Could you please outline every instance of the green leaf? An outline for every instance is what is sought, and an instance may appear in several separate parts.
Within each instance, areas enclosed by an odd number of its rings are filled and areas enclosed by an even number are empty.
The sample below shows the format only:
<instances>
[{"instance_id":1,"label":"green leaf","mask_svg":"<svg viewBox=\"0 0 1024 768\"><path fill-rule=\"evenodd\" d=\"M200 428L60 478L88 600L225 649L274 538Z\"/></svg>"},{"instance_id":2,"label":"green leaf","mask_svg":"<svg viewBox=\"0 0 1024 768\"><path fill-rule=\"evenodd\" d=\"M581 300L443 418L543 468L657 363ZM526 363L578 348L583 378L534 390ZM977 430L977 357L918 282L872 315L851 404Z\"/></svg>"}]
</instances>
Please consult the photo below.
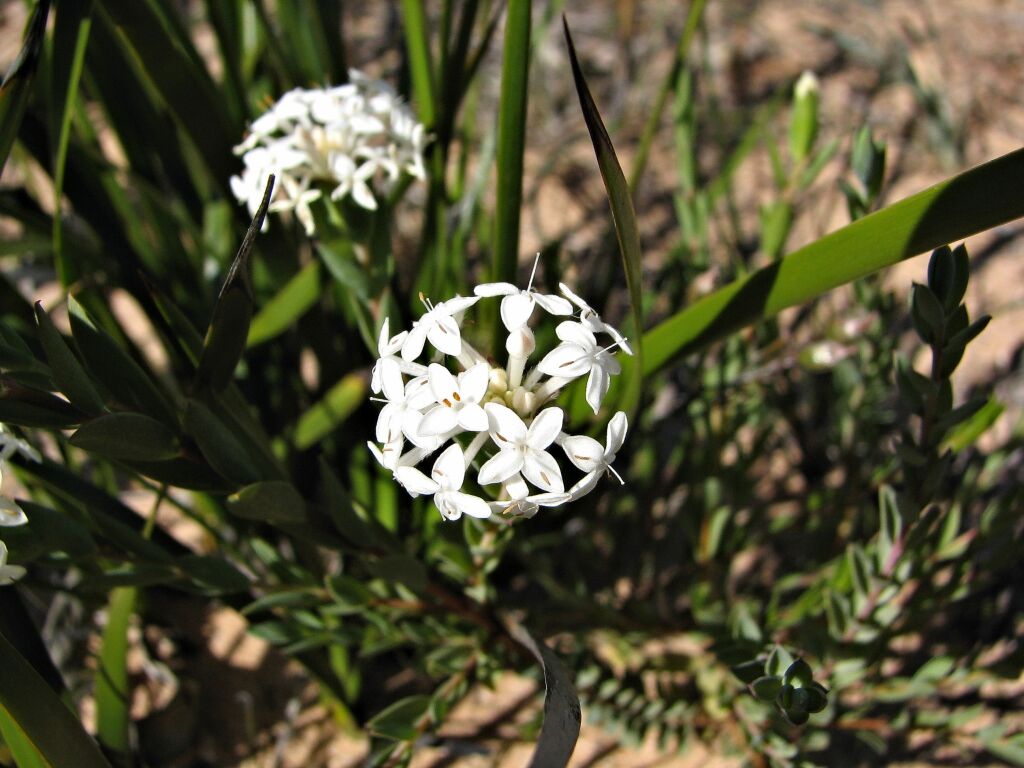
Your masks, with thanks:
<instances>
[{"instance_id":1,"label":"green leaf","mask_svg":"<svg viewBox=\"0 0 1024 768\"><path fill-rule=\"evenodd\" d=\"M931 289L922 284L914 283L911 292L911 316L916 332L926 343L933 344L941 343L944 337L945 321L945 315L941 303Z\"/></svg>"},{"instance_id":2,"label":"green leaf","mask_svg":"<svg viewBox=\"0 0 1024 768\"><path fill-rule=\"evenodd\" d=\"M189 555L178 560L177 565L192 581L208 590L211 594L229 594L243 592L249 589L250 583L248 578L230 563L221 557L213 556Z\"/></svg>"},{"instance_id":3,"label":"green leaf","mask_svg":"<svg viewBox=\"0 0 1024 768\"><path fill-rule=\"evenodd\" d=\"M314 305L320 296L321 278L319 262L312 261L293 276L289 281L255 316L249 328L246 346L250 348L273 338L287 330L308 310Z\"/></svg>"},{"instance_id":4,"label":"green leaf","mask_svg":"<svg viewBox=\"0 0 1024 768\"><path fill-rule=\"evenodd\" d=\"M84 450L115 459L125 459L143 461L159 461L172 458L179 454L181 447L174 433L162 423L142 414L132 413L113 413L100 416L85 423L70 438L70 443Z\"/></svg>"},{"instance_id":5,"label":"green leaf","mask_svg":"<svg viewBox=\"0 0 1024 768\"><path fill-rule=\"evenodd\" d=\"M219 294L203 346L196 376L196 384L199 389L209 387L218 392L223 390L231 381L236 367L246 346L253 304L249 259L257 236L262 226L273 190L275 178L271 174L261 203L245 235Z\"/></svg>"},{"instance_id":6,"label":"green leaf","mask_svg":"<svg viewBox=\"0 0 1024 768\"><path fill-rule=\"evenodd\" d=\"M748 324L774 315L787 307L800 304L825 292L910 257L1024 215L1024 199L1016 191L1024 171L1024 148L964 172L859 220L795 252L708 295L673 315L644 335L644 372L648 377L679 358L713 343ZM623 360L624 368L632 361Z\"/></svg>"},{"instance_id":7,"label":"green leaf","mask_svg":"<svg viewBox=\"0 0 1024 768\"><path fill-rule=\"evenodd\" d=\"M787 669L783 676L784 683L798 683L800 687L806 687L813 682L813 673L809 665L802 659L796 659Z\"/></svg>"},{"instance_id":8,"label":"green leaf","mask_svg":"<svg viewBox=\"0 0 1024 768\"><path fill-rule=\"evenodd\" d=\"M36 5L26 27L23 45L0 85L0 173L3 170L18 132L30 94L44 40L51 0L40 0Z\"/></svg>"},{"instance_id":9,"label":"green leaf","mask_svg":"<svg viewBox=\"0 0 1024 768\"><path fill-rule=\"evenodd\" d=\"M608 195L620 254L631 301L631 309L635 336L631 346L634 353L631 367L625 373L626 389L620 404L630 417L635 413L641 397L644 371L641 255L639 234L630 191L610 139L585 80L577 58L567 21L563 15L563 27L575 84L584 118L591 138L606 191Z\"/></svg>"},{"instance_id":10,"label":"green leaf","mask_svg":"<svg viewBox=\"0 0 1024 768\"><path fill-rule=\"evenodd\" d=\"M119 402L160 420L169 426L176 426L177 418L173 404L141 366L108 334L96 326L80 303L73 297L68 298L69 317L72 333L87 369Z\"/></svg>"},{"instance_id":11,"label":"green leaf","mask_svg":"<svg viewBox=\"0 0 1024 768\"><path fill-rule=\"evenodd\" d=\"M959 300L951 302L955 288L956 272L956 265L952 251L947 244L934 250L930 257L927 269L927 282L928 286L938 299L945 311L950 312L955 308Z\"/></svg>"},{"instance_id":12,"label":"green leaf","mask_svg":"<svg viewBox=\"0 0 1024 768\"><path fill-rule=\"evenodd\" d=\"M0 712L6 719L6 727L13 727L20 736L20 743L29 743L37 753L43 764L52 768L111 768L96 745L86 733L79 722L38 673L29 665L4 636L0 634L0 666L3 670L0 680Z\"/></svg>"},{"instance_id":13,"label":"green leaf","mask_svg":"<svg viewBox=\"0 0 1024 768\"><path fill-rule=\"evenodd\" d=\"M525 146L531 25L531 0L509 0L507 4L498 115L496 199L494 222L493 254L491 280L515 283L518 255L524 150Z\"/></svg>"},{"instance_id":14,"label":"green leaf","mask_svg":"<svg viewBox=\"0 0 1024 768\"><path fill-rule=\"evenodd\" d=\"M227 503L229 512L239 517L254 521L276 523L303 523L307 518L304 500L297 490L289 483L281 481L266 481L248 485L229 497Z\"/></svg>"},{"instance_id":15,"label":"green leaf","mask_svg":"<svg viewBox=\"0 0 1024 768\"><path fill-rule=\"evenodd\" d=\"M112 590L107 610L107 622L104 629L95 680L97 736L101 744L120 757L127 758L130 753L129 731L130 719L130 690L128 682L127 657L127 633L131 617L134 612L137 595L136 588L124 587Z\"/></svg>"},{"instance_id":16,"label":"green leaf","mask_svg":"<svg viewBox=\"0 0 1024 768\"><path fill-rule=\"evenodd\" d=\"M401 699L380 712L368 721L366 727L372 734L396 741L410 741L421 735L416 723L427 713L432 697L424 695L417 695Z\"/></svg>"},{"instance_id":17,"label":"green leaf","mask_svg":"<svg viewBox=\"0 0 1024 768\"><path fill-rule=\"evenodd\" d=\"M743 682L748 684L753 682L764 675L764 662L757 659L754 659L732 666L731 669L736 676Z\"/></svg>"},{"instance_id":18,"label":"green leaf","mask_svg":"<svg viewBox=\"0 0 1024 768\"><path fill-rule=\"evenodd\" d=\"M91 415L101 413L104 409L104 404L92 381L43 308L37 301L35 308L39 338L53 373L54 379L60 390L75 407Z\"/></svg>"},{"instance_id":19,"label":"green leaf","mask_svg":"<svg viewBox=\"0 0 1024 768\"><path fill-rule=\"evenodd\" d=\"M59 428L66 428L79 423L83 420L84 414L64 400L42 391L21 384L8 377L0 377L0 422L30 427Z\"/></svg>"},{"instance_id":20,"label":"green leaf","mask_svg":"<svg viewBox=\"0 0 1024 768\"><path fill-rule=\"evenodd\" d=\"M781 679L775 676L762 676L754 680L750 685L754 695L760 700L769 702L774 701L781 691L783 685Z\"/></svg>"},{"instance_id":21,"label":"green leaf","mask_svg":"<svg viewBox=\"0 0 1024 768\"><path fill-rule=\"evenodd\" d=\"M42 553L63 553L72 558L84 558L96 553L97 546L88 529L81 523L68 514L28 501L20 500L19 503L30 519L27 524L5 532L4 538L11 544L14 535L25 529L32 543L40 548Z\"/></svg>"},{"instance_id":22,"label":"green leaf","mask_svg":"<svg viewBox=\"0 0 1024 768\"><path fill-rule=\"evenodd\" d=\"M781 677L793 662L793 658L789 652L781 646L776 645L771 652L765 665L765 674L771 676L777 676Z\"/></svg>"},{"instance_id":23,"label":"green leaf","mask_svg":"<svg viewBox=\"0 0 1024 768\"><path fill-rule=\"evenodd\" d=\"M238 439L220 419L208 407L196 400L188 400L184 417L184 427L188 434L192 436L204 458L214 470L225 478L239 484L247 484L259 480L259 475L248 459L245 451Z\"/></svg>"},{"instance_id":24,"label":"green leaf","mask_svg":"<svg viewBox=\"0 0 1024 768\"><path fill-rule=\"evenodd\" d=\"M574 750L580 732L581 714L579 698L571 678L558 656L545 645L537 642L521 624L507 623L508 632L515 640L528 649L542 667L545 684L544 719L531 762L531 768L561 768L567 764Z\"/></svg>"},{"instance_id":25,"label":"green leaf","mask_svg":"<svg viewBox=\"0 0 1024 768\"><path fill-rule=\"evenodd\" d=\"M946 437L941 448L943 452L950 450L957 452L964 450L975 443L982 434L992 426L1005 410L1005 406L993 396L971 417L954 427Z\"/></svg>"},{"instance_id":26,"label":"green leaf","mask_svg":"<svg viewBox=\"0 0 1024 768\"><path fill-rule=\"evenodd\" d=\"M333 386L322 399L300 416L294 428L293 442L300 451L310 448L343 424L346 419L361 405L365 402L367 390L366 378L361 372L349 373Z\"/></svg>"}]
</instances>

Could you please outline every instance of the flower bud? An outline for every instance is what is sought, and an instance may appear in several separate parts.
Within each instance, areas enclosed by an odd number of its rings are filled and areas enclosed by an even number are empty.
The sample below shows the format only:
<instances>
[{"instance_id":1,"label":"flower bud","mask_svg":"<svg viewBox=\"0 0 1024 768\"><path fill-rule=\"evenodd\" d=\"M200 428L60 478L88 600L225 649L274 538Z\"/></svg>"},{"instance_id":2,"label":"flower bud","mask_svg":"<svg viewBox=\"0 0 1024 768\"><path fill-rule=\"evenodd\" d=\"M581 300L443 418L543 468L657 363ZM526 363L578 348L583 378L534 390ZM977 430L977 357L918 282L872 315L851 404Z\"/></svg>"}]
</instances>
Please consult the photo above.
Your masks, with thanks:
<instances>
[{"instance_id":1,"label":"flower bud","mask_svg":"<svg viewBox=\"0 0 1024 768\"><path fill-rule=\"evenodd\" d=\"M534 334L528 326L523 326L510 332L506 342L506 349L511 357L525 358L532 354L536 346Z\"/></svg>"},{"instance_id":2,"label":"flower bud","mask_svg":"<svg viewBox=\"0 0 1024 768\"><path fill-rule=\"evenodd\" d=\"M488 391L496 395L503 396L508 388L508 381L507 372L502 368L491 368L489 375L489 382Z\"/></svg>"},{"instance_id":3,"label":"flower bud","mask_svg":"<svg viewBox=\"0 0 1024 768\"><path fill-rule=\"evenodd\" d=\"M535 408L537 404L537 397L533 392L522 387L518 387L514 392L512 396L512 406L515 411L522 415L530 414Z\"/></svg>"}]
</instances>

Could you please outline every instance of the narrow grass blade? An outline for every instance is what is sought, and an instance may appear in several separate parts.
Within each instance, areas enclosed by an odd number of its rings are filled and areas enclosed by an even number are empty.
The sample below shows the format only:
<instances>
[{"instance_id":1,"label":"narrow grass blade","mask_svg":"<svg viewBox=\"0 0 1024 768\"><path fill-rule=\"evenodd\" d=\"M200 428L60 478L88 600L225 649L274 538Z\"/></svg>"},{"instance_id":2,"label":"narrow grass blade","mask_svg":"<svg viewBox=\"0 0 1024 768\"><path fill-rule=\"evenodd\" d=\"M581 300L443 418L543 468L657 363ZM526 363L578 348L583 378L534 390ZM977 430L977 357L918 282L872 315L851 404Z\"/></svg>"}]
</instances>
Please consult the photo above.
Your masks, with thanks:
<instances>
[{"instance_id":1,"label":"narrow grass blade","mask_svg":"<svg viewBox=\"0 0 1024 768\"><path fill-rule=\"evenodd\" d=\"M364 375L354 373L346 376L333 386L323 398L300 417L294 429L293 441L298 450L305 450L318 442L341 425L365 400L367 385Z\"/></svg>"},{"instance_id":2,"label":"narrow grass blade","mask_svg":"<svg viewBox=\"0 0 1024 768\"><path fill-rule=\"evenodd\" d=\"M302 268L254 317L248 332L247 347L252 347L269 340L284 332L295 323L297 319L313 306L320 297L321 285L320 262L314 261Z\"/></svg>"},{"instance_id":3,"label":"narrow grass blade","mask_svg":"<svg viewBox=\"0 0 1024 768\"><path fill-rule=\"evenodd\" d=\"M39 0L28 23L22 48L7 72L0 87L0 173L3 170L19 129L30 94L44 40L50 5L50 0Z\"/></svg>"},{"instance_id":4,"label":"narrow grass blade","mask_svg":"<svg viewBox=\"0 0 1024 768\"><path fill-rule=\"evenodd\" d=\"M672 316L644 335L645 358L643 368L648 377L682 356L702 348L740 328L905 259L1024 216L1024 200L1019 193L1019 181L1024 175L1024 149L1020 149L953 177L857 221L773 263L718 290Z\"/></svg>"},{"instance_id":5,"label":"narrow grass blade","mask_svg":"<svg viewBox=\"0 0 1024 768\"><path fill-rule=\"evenodd\" d=\"M234 123L227 111L225 104L202 60L169 3L162 4L154 0L105 0L101 6L130 44L143 67L176 119L198 150L214 181L227 193L229 176L236 169L232 148L241 135L241 126Z\"/></svg>"},{"instance_id":6,"label":"narrow grass blade","mask_svg":"<svg viewBox=\"0 0 1024 768\"><path fill-rule=\"evenodd\" d=\"M73 714L40 676L4 637L0 634L0 666L3 670L0 680L0 711L21 737L21 742L32 745L44 765L53 768L111 768L94 742L89 737Z\"/></svg>"},{"instance_id":7,"label":"narrow grass blade","mask_svg":"<svg viewBox=\"0 0 1024 768\"><path fill-rule=\"evenodd\" d=\"M436 90L434 79L434 65L431 58L424 4L421 0L403 0L401 4L407 56L414 97L420 120L428 130L433 128L437 119Z\"/></svg>"},{"instance_id":8,"label":"narrow grass blade","mask_svg":"<svg viewBox=\"0 0 1024 768\"><path fill-rule=\"evenodd\" d=\"M635 412L641 398L643 362L643 331L640 239L630 191L612 144L585 80L578 61L567 21L563 15L563 26L577 92L609 200L630 297L635 339L633 344L634 364L627 375L625 392L619 402L631 417Z\"/></svg>"},{"instance_id":9,"label":"narrow grass blade","mask_svg":"<svg viewBox=\"0 0 1024 768\"><path fill-rule=\"evenodd\" d=\"M634 195L647 163L652 142L669 96L675 90L677 81L685 63L693 37L696 32L706 4L705 0L692 0L688 12L683 32L670 70L661 84L653 106L645 123L633 162L629 180L630 193Z\"/></svg>"},{"instance_id":10,"label":"narrow grass blade","mask_svg":"<svg viewBox=\"0 0 1024 768\"><path fill-rule=\"evenodd\" d=\"M92 0L63 0L58 7L54 32L54 59L53 74L52 115L58 122L51 134L56 138L53 173L53 197L55 210L60 212L63 192L64 169L70 135L72 118L76 106L78 89L91 28ZM76 277L64 257L63 242L63 215L54 215L53 220L53 250L57 275L65 289Z\"/></svg>"},{"instance_id":11,"label":"narrow grass blade","mask_svg":"<svg viewBox=\"0 0 1024 768\"><path fill-rule=\"evenodd\" d=\"M127 631L136 604L137 590L132 587L120 587L112 590L107 610L107 622L103 632L95 683L97 736L101 744L116 755L127 758L130 753L129 729L130 723L130 690L128 684L127 655Z\"/></svg>"},{"instance_id":12,"label":"narrow grass blade","mask_svg":"<svg viewBox=\"0 0 1024 768\"><path fill-rule=\"evenodd\" d=\"M527 0L510 0L507 6L498 120L497 159L497 180L492 271L491 280L515 283L522 201L523 169L528 93L528 72L531 30L531 3Z\"/></svg>"}]
</instances>

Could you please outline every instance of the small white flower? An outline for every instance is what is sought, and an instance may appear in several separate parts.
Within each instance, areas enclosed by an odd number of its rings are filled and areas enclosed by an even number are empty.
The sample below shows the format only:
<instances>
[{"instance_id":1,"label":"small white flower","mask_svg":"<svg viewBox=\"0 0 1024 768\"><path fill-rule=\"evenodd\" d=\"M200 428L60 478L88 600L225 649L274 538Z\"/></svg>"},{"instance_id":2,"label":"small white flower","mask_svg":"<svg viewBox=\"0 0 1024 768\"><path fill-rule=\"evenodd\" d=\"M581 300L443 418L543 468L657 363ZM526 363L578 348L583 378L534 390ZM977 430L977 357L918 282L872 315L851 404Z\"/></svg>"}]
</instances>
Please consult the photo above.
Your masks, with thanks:
<instances>
[{"instance_id":1,"label":"small white flower","mask_svg":"<svg viewBox=\"0 0 1024 768\"><path fill-rule=\"evenodd\" d=\"M611 336L622 350L632 356L632 351L625 338L617 329L603 321L598 313L584 300L575 293L564 283L559 283L559 289L580 311L580 323L594 333L605 333Z\"/></svg>"},{"instance_id":2,"label":"small white flower","mask_svg":"<svg viewBox=\"0 0 1024 768\"><path fill-rule=\"evenodd\" d=\"M529 482L547 491L559 493L564 492L564 485L559 465L545 449L554 442L562 428L564 413L558 407L551 407L539 412L528 428L514 411L500 404L490 403L485 407L490 423L490 436L500 450L481 467L478 477L479 484L484 485L505 481L520 471Z\"/></svg>"},{"instance_id":3,"label":"small white flower","mask_svg":"<svg viewBox=\"0 0 1024 768\"><path fill-rule=\"evenodd\" d=\"M381 382L386 402L379 415L376 428L376 437L379 442L391 443L403 435L414 440L418 435L420 410L432 402L431 392L424 377L417 378L404 383L398 363L390 360L384 360L381 365Z\"/></svg>"},{"instance_id":4,"label":"small white flower","mask_svg":"<svg viewBox=\"0 0 1024 768\"><path fill-rule=\"evenodd\" d=\"M437 349L446 355L459 356L462 351L462 342L459 324L455 316L463 312L478 301L479 297L457 297L435 305L427 304L428 311L414 323L413 327L403 343L401 353L404 360L413 361L422 353L424 345L427 340Z\"/></svg>"},{"instance_id":5,"label":"small white flower","mask_svg":"<svg viewBox=\"0 0 1024 768\"><path fill-rule=\"evenodd\" d=\"M563 342L542 359L537 368L543 373L553 377L574 378L590 373L586 389L586 399L596 415L599 409L600 404L609 387L610 377L621 372L621 365L606 349L599 346L592 331L578 322L566 321L559 324L555 333Z\"/></svg>"},{"instance_id":6,"label":"small white flower","mask_svg":"<svg viewBox=\"0 0 1024 768\"><path fill-rule=\"evenodd\" d=\"M541 506L550 507L560 506L571 499L570 493L545 492L538 494L530 494L528 486L521 474L517 473L505 482L505 487L510 497L510 500L489 502L489 505L494 512L512 516L529 518L534 516Z\"/></svg>"},{"instance_id":7,"label":"small white flower","mask_svg":"<svg viewBox=\"0 0 1024 768\"><path fill-rule=\"evenodd\" d=\"M598 441L588 436L567 436L561 440L562 447L570 461L579 469L587 474L571 488L568 493L573 501L593 490L601 476L607 472L614 474L621 484L625 484L622 478L611 466L624 442L628 426L626 414L620 411L616 413L608 423L606 444L603 448Z\"/></svg>"},{"instance_id":8,"label":"small white flower","mask_svg":"<svg viewBox=\"0 0 1024 768\"><path fill-rule=\"evenodd\" d=\"M465 473L465 459L462 447L456 443L452 445L439 455L433 466L430 478L412 466L400 466L395 472L396 479L414 496L432 494L434 503L444 518L450 520L457 520L464 514L479 518L485 518L491 516L491 509L483 499L461 491Z\"/></svg>"},{"instance_id":9,"label":"small white flower","mask_svg":"<svg viewBox=\"0 0 1024 768\"><path fill-rule=\"evenodd\" d=\"M20 566L7 564L8 549L4 542L0 540L0 586L9 585L24 576L26 569Z\"/></svg>"},{"instance_id":10,"label":"small white flower","mask_svg":"<svg viewBox=\"0 0 1024 768\"><path fill-rule=\"evenodd\" d=\"M515 285L505 282L486 283L477 286L474 290L475 295L482 297L490 297L503 296L500 308L501 317L506 329L512 332L526 325L537 305L552 315L572 315L572 305L563 298L552 295L542 294L532 289L532 284L539 261L539 252L534 263L527 289L520 289Z\"/></svg>"},{"instance_id":11,"label":"small white flower","mask_svg":"<svg viewBox=\"0 0 1024 768\"><path fill-rule=\"evenodd\" d=\"M471 432L480 432L488 429L488 418L481 404L487 392L489 381L489 367L487 363L481 362L455 377L443 365L431 364L428 369L427 380L436 405L425 413L419 425L419 434L426 436L441 435L458 427Z\"/></svg>"}]
</instances>

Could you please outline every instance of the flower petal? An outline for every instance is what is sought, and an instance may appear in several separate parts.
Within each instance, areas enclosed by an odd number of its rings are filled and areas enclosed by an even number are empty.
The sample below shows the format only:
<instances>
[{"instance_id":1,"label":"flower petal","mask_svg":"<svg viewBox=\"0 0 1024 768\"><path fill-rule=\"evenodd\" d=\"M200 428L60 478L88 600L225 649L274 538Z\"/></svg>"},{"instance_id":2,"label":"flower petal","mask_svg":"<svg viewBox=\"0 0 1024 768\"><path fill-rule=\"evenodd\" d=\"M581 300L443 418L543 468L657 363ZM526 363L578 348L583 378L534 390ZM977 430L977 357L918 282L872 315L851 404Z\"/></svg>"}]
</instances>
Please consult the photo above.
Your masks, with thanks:
<instances>
[{"instance_id":1,"label":"flower petal","mask_svg":"<svg viewBox=\"0 0 1024 768\"><path fill-rule=\"evenodd\" d=\"M628 427L627 417L625 412L619 411L610 420L607 427L607 441L604 455L614 457L622 446L625 439Z\"/></svg>"},{"instance_id":2,"label":"flower petal","mask_svg":"<svg viewBox=\"0 0 1024 768\"><path fill-rule=\"evenodd\" d=\"M488 431L489 427L489 420L483 408L477 403L471 403L464 404L458 411L457 416L457 424L467 431L476 432Z\"/></svg>"},{"instance_id":3,"label":"flower petal","mask_svg":"<svg viewBox=\"0 0 1024 768\"><path fill-rule=\"evenodd\" d=\"M590 354L598 348L595 336L591 330L579 322L571 321L564 321L556 327L556 336L563 341L579 345Z\"/></svg>"},{"instance_id":4,"label":"flower petal","mask_svg":"<svg viewBox=\"0 0 1024 768\"><path fill-rule=\"evenodd\" d=\"M443 435L456 427L458 423L457 415L452 409L442 405L437 405L427 411L419 422L416 431L418 436L431 437Z\"/></svg>"},{"instance_id":5,"label":"flower petal","mask_svg":"<svg viewBox=\"0 0 1024 768\"><path fill-rule=\"evenodd\" d=\"M456 296L443 302L435 307L436 310L443 311L443 313L450 316L463 312L478 302L481 296L474 296L468 297Z\"/></svg>"},{"instance_id":6,"label":"flower petal","mask_svg":"<svg viewBox=\"0 0 1024 768\"><path fill-rule=\"evenodd\" d=\"M450 315L438 315L430 325L427 331L427 338L438 350L448 355L457 356L461 353L462 345L460 329L458 325Z\"/></svg>"},{"instance_id":7,"label":"flower petal","mask_svg":"<svg viewBox=\"0 0 1024 768\"><path fill-rule=\"evenodd\" d=\"M604 463L604 450L598 441L588 436L579 436L571 436L562 441L562 447L572 464L584 472L592 472L598 470Z\"/></svg>"},{"instance_id":8,"label":"flower petal","mask_svg":"<svg viewBox=\"0 0 1024 768\"><path fill-rule=\"evenodd\" d=\"M603 398L607 392L609 387L610 378L606 369L599 365L595 365L591 370L586 389L586 400L596 414L599 410Z\"/></svg>"},{"instance_id":9,"label":"flower petal","mask_svg":"<svg viewBox=\"0 0 1024 768\"><path fill-rule=\"evenodd\" d=\"M489 421L489 430L494 441L501 449L524 442L528 432L526 425L516 413L504 405L493 403L488 403L485 408Z\"/></svg>"},{"instance_id":10,"label":"flower petal","mask_svg":"<svg viewBox=\"0 0 1024 768\"><path fill-rule=\"evenodd\" d=\"M435 363L428 366L428 379L430 390L436 402L444 404L446 400L449 408L453 406L453 393L458 390L458 384L455 378L448 369L441 365Z\"/></svg>"},{"instance_id":11,"label":"flower petal","mask_svg":"<svg viewBox=\"0 0 1024 768\"><path fill-rule=\"evenodd\" d=\"M566 378L575 378L585 374L592 368L592 362L586 350L574 343L565 342L561 344L547 354L538 364L538 369L545 375Z\"/></svg>"},{"instance_id":12,"label":"flower petal","mask_svg":"<svg viewBox=\"0 0 1024 768\"><path fill-rule=\"evenodd\" d=\"M548 493L538 494L528 497L527 500L541 506L552 507L561 505L570 500L570 494L564 492L560 493Z\"/></svg>"},{"instance_id":13,"label":"flower petal","mask_svg":"<svg viewBox=\"0 0 1024 768\"><path fill-rule=\"evenodd\" d=\"M12 499L0 496L0 526L9 527L19 526L28 522L28 519L21 507Z\"/></svg>"},{"instance_id":14,"label":"flower petal","mask_svg":"<svg viewBox=\"0 0 1024 768\"><path fill-rule=\"evenodd\" d=\"M479 497L461 492L453 492L448 495L456 507L464 514L477 518L486 518L490 517L492 513L490 508L486 501Z\"/></svg>"},{"instance_id":15,"label":"flower petal","mask_svg":"<svg viewBox=\"0 0 1024 768\"><path fill-rule=\"evenodd\" d=\"M559 466L552 455L545 451L528 450L522 468L522 473L529 482L547 491L556 492L564 492L564 485Z\"/></svg>"},{"instance_id":16,"label":"flower petal","mask_svg":"<svg viewBox=\"0 0 1024 768\"><path fill-rule=\"evenodd\" d=\"M528 430L525 442L531 449L542 450L546 448L556 439L562 428L564 421L564 412L559 407L548 407L536 415Z\"/></svg>"},{"instance_id":17,"label":"flower petal","mask_svg":"<svg viewBox=\"0 0 1024 768\"><path fill-rule=\"evenodd\" d=\"M527 324L534 309L535 304L532 294L521 292L509 295L502 299L500 310L501 318L507 330L513 331Z\"/></svg>"},{"instance_id":18,"label":"flower petal","mask_svg":"<svg viewBox=\"0 0 1024 768\"><path fill-rule=\"evenodd\" d=\"M485 395L489 384L490 366L484 361L471 367L458 377L460 395L464 401L479 403Z\"/></svg>"},{"instance_id":19,"label":"flower petal","mask_svg":"<svg viewBox=\"0 0 1024 768\"><path fill-rule=\"evenodd\" d=\"M375 431L376 439L382 443L390 442L398 437L399 419L401 416L402 406L394 403L387 403L379 413Z\"/></svg>"},{"instance_id":20,"label":"flower petal","mask_svg":"<svg viewBox=\"0 0 1024 768\"><path fill-rule=\"evenodd\" d=\"M563 316L573 314L573 308L569 301L561 297L547 294L534 293L533 298L539 306L550 314Z\"/></svg>"},{"instance_id":21,"label":"flower petal","mask_svg":"<svg viewBox=\"0 0 1024 768\"><path fill-rule=\"evenodd\" d=\"M444 451L436 459L432 469L431 476L438 484L441 489L447 491L457 491L462 487L465 471L465 459L462 447L457 443L453 443Z\"/></svg>"},{"instance_id":22,"label":"flower petal","mask_svg":"<svg viewBox=\"0 0 1024 768\"><path fill-rule=\"evenodd\" d=\"M420 495L435 494L439 489L438 483L425 475L419 470L414 467L408 466L400 466L395 471L395 479L414 497Z\"/></svg>"},{"instance_id":23,"label":"flower petal","mask_svg":"<svg viewBox=\"0 0 1024 768\"><path fill-rule=\"evenodd\" d=\"M407 361L414 361L422 353L428 330L427 325L418 321L409 332L402 346L401 353L402 358Z\"/></svg>"},{"instance_id":24,"label":"flower petal","mask_svg":"<svg viewBox=\"0 0 1024 768\"><path fill-rule=\"evenodd\" d=\"M568 492L572 502L585 496L594 490L601 475L601 471L595 471L587 474L579 481L570 488Z\"/></svg>"},{"instance_id":25,"label":"flower petal","mask_svg":"<svg viewBox=\"0 0 1024 768\"><path fill-rule=\"evenodd\" d=\"M504 481L522 469L524 461L523 453L516 449L500 450L481 467L478 476L478 484L485 485Z\"/></svg>"},{"instance_id":26,"label":"flower petal","mask_svg":"<svg viewBox=\"0 0 1024 768\"><path fill-rule=\"evenodd\" d=\"M528 485L525 481L520 473L516 473L505 481L505 488L509 495L513 499L522 499L529 495L530 490Z\"/></svg>"},{"instance_id":27,"label":"flower petal","mask_svg":"<svg viewBox=\"0 0 1024 768\"><path fill-rule=\"evenodd\" d=\"M383 320L378 338L378 357L385 357L387 354L386 350L390 339L389 330L389 319L386 315Z\"/></svg>"},{"instance_id":28,"label":"flower petal","mask_svg":"<svg viewBox=\"0 0 1024 768\"><path fill-rule=\"evenodd\" d=\"M504 282L483 283L474 288L474 294L479 297L491 297L508 295L518 293L520 288L510 283Z\"/></svg>"},{"instance_id":29,"label":"flower petal","mask_svg":"<svg viewBox=\"0 0 1024 768\"><path fill-rule=\"evenodd\" d=\"M380 381L384 395L389 401L398 402L404 401L405 397L405 386L400 367L395 360L385 358L379 361L380 377Z\"/></svg>"}]
</instances>

